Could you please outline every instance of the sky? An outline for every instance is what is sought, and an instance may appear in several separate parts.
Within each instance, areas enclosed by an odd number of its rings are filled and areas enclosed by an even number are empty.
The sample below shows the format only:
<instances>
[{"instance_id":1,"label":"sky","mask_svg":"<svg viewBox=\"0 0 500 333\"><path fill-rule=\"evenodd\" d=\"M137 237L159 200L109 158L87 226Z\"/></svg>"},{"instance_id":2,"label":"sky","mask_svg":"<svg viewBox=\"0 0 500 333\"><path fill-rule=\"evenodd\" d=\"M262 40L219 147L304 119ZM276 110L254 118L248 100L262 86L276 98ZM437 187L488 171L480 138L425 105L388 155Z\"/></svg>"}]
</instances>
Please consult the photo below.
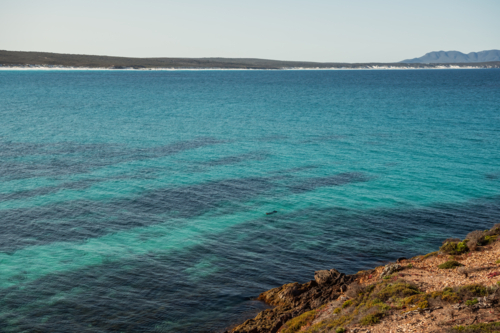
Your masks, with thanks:
<instances>
[{"instance_id":1,"label":"sky","mask_svg":"<svg viewBox=\"0 0 500 333\"><path fill-rule=\"evenodd\" d=\"M0 0L0 50L31 51L135 57L214 57L247 58L328 62L394 62L421 56L428 52L456 50L466 53L500 48L500 0L422 0L418 1L392 0L307 0L255 0L249 1L231 0L184 0L180 1L158 0L63 0Z\"/></svg>"}]
</instances>

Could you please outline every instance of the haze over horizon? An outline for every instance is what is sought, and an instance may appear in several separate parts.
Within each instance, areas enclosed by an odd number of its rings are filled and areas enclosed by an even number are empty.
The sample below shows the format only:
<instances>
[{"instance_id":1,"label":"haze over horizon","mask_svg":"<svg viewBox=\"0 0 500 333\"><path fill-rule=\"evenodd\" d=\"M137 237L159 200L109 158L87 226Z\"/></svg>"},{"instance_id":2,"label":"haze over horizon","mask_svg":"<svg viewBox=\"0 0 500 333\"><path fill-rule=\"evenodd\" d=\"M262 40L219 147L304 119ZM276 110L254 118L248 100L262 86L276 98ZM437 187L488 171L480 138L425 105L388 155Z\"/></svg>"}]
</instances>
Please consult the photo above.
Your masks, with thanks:
<instances>
[{"instance_id":1,"label":"haze over horizon","mask_svg":"<svg viewBox=\"0 0 500 333\"><path fill-rule=\"evenodd\" d=\"M396 62L421 56L432 51L459 51L465 53L496 49L500 49L500 21L496 19L500 11L500 2L490 0L470 1L422 1L418 4L386 0L375 2L364 0L348 2L319 0L290 2L257 0L251 3L218 0L208 3L196 0L182 2L147 0L139 2L132 0L99 2L95 0L66 2L59 0L49 0L42 3L32 0L2 1L0 16L0 49L15 51L30 51L132 57L206 57L251 58L300 61L331 62Z\"/></svg>"}]
</instances>

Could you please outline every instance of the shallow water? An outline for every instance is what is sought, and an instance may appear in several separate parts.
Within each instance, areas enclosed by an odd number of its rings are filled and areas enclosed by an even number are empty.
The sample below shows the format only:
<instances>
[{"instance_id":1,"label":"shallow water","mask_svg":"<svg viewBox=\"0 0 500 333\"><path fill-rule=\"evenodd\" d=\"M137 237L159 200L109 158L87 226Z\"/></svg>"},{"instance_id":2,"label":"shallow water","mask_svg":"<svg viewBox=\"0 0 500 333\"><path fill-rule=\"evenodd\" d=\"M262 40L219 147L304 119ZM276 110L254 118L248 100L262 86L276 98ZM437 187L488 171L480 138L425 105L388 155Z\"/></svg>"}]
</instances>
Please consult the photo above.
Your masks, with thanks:
<instances>
[{"instance_id":1,"label":"shallow water","mask_svg":"<svg viewBox=\"0 0 500 333\"><path fill-rule=\"evenodd\" d=\"M305 282L312 279L314 270L334 267L349 274L395 258L433 251L445 237L464 237L470 230L487 228L500 221L500 70L326 71L193 71L157 72L127 71L6 71L0 73L0 325L3 332L39 331L44 332L217 332L252 316L266 305L253 300L260 292L291 281Z\"/></svg>"}]
</instances>

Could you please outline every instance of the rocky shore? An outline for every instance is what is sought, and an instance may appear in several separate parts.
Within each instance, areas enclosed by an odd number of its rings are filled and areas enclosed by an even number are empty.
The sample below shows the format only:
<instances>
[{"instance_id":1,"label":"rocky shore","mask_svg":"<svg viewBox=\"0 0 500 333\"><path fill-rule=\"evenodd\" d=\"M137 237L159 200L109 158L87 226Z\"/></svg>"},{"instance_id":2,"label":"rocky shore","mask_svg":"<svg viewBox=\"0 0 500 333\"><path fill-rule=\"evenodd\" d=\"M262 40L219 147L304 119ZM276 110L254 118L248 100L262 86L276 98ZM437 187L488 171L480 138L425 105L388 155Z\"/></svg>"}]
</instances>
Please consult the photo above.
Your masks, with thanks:
<instances>
[{"instance_id":1,"label":"rocky shore","mask_svg":"<svg viewBox=\"0 0 500 333\"><path fill-rule=\"evenodd\" d=\"M303 284L291 283L266 291L259 295L258 299L274 307L260 312L257 316L226 332L237 333L356 332L500 332L500 242L496 241L500 234L500 225L496 225L490 230L470 232L464 240L456 239L446 239L438 251L408 259L400 258L397 262L351 275L346 275L334 269L315 271L313 280Z\"/></svg>"}]
</instances>

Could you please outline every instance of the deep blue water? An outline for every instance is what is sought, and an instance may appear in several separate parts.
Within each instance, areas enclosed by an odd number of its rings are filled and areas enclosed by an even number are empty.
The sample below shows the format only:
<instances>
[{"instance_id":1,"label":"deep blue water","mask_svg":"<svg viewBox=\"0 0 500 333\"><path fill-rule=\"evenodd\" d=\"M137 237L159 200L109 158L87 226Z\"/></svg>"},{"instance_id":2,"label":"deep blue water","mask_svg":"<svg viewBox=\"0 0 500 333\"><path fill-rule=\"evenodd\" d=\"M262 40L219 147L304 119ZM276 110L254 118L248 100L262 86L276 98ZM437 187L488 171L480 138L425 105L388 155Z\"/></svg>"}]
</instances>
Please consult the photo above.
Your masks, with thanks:
<instances>
[{"instance_id":1,"label":"deep blue water","mask_svg":"<svg viewBox=\"0 0 500 333\"><path fill-rule=\"evenodd\" d=\"M253 316L266 305L253 300L260 292L291 281L305 282L313 278L314 269L336 268L349 274L395 258L434 251L445 237L463 237L471 230L488 228L500 221L500 70L410 70L392 71L0 71L0 332L217 332Z\"/></svg>"}]
</instances>

